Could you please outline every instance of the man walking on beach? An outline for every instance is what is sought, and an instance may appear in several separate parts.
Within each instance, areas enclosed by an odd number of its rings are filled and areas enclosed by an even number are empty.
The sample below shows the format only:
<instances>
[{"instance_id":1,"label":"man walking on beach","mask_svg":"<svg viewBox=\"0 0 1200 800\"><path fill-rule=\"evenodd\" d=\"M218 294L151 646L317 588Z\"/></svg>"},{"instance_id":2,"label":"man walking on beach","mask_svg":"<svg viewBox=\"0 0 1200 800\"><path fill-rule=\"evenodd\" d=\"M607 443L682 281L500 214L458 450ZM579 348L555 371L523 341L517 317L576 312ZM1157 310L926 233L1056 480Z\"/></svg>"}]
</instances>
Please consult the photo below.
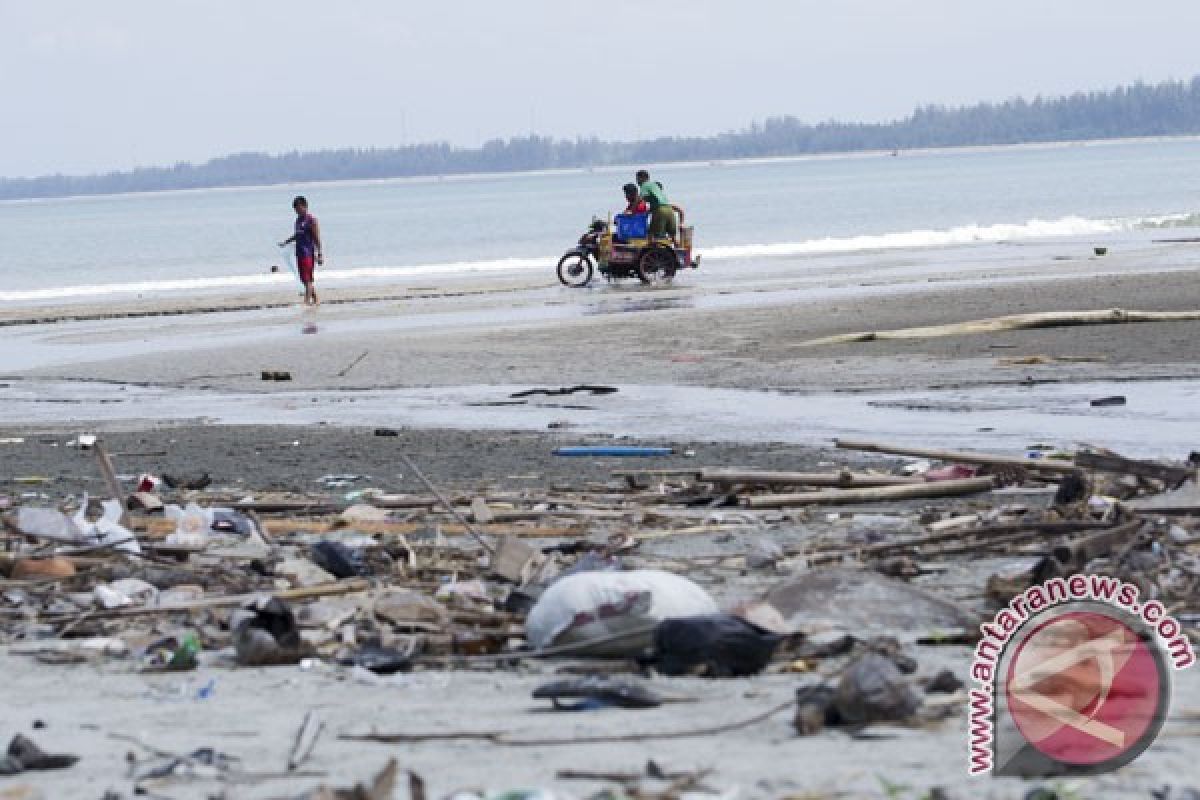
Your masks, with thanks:
<instances>
[{"instance_id":1,"label":"man walking on beach","mask_svg":"<svg viewBox=\"0 0 1200 800\"><path fill-rule=\"evenodd\" d=\"M305 289L304 303L315 306L319 303L314 284L314 258L316 265L323 265L323 256L319 225L317 219L308 212L308 203L305 197L297 196L293 201L292 206L297 216L293 235L279 245L282 247L294 241L297 266L300 279Z\"/></svg>"}]
</instances>

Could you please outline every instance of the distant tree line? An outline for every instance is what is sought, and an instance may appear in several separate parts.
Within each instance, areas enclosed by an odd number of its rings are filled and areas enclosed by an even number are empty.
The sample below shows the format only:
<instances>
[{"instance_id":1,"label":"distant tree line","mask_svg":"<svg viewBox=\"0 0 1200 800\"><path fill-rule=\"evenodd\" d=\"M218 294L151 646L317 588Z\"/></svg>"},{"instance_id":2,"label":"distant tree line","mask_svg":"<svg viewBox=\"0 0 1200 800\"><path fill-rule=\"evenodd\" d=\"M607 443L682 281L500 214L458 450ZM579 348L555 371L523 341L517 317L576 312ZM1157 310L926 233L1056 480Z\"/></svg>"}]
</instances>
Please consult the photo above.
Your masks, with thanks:
<instances>
[{"instance_id":1,"label":"distant tree line","mask_svg":"<svg viewBox=\"0 0 1200 800\"><path fill-rule=\"evenodd\" d=\"M772 118L743 130L704 137L667 137L635 142L609 142L594 138L562 140L537 135L492 140L477 148L454 147L444 142L389 148L345 149L279 154L239 153L196 164L187 163L86 176L53 175L24 179L0 179L0 199L7 199L338 180L384 178L666 162L788 156L857 151L1027 143L1200 133L1200 78L1185 82L1141 83L1106 91L1081 92L1061 97L1012 100L957 108L932 105L920 107L904 119L878 124L827 122L811 124L790 116Z\"/></svg>"}]
</instances>

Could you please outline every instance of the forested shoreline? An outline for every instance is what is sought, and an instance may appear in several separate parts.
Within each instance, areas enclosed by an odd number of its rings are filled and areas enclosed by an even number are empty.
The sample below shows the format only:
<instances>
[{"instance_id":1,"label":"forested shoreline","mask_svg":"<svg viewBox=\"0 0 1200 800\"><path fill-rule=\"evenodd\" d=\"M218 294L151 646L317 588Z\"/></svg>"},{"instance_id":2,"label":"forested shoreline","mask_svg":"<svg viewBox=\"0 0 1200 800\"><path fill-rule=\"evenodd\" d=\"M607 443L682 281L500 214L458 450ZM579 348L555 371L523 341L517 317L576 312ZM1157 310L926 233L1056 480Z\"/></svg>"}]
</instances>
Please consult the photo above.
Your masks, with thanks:
<instances>
[{"instance_id":1,"label":"forested shoreline","mask_svg":"<svg viewBox=\"0 0 1200 800\"><path fill-rule=\"evenodd\" d=\"M982 103L965 107L921 106L905 118L885 123L804 122L792 116L775 117L741 130L710 136L660 138L634 142L613 142L592 138L565 140L536 135L492 140L477 148L455 147L443 142L388 148L340 149L278 154L239 153L196 164L187 163L86 176L53 175L18 179L0 179L0 199L25 199L95 194L276 184L283 183L487 173L632 164L795 156L815 154L1200 134L1200 78L1173 81L1029 100L1018 98L1001 103Z\"/></svg>"}]
</instances>

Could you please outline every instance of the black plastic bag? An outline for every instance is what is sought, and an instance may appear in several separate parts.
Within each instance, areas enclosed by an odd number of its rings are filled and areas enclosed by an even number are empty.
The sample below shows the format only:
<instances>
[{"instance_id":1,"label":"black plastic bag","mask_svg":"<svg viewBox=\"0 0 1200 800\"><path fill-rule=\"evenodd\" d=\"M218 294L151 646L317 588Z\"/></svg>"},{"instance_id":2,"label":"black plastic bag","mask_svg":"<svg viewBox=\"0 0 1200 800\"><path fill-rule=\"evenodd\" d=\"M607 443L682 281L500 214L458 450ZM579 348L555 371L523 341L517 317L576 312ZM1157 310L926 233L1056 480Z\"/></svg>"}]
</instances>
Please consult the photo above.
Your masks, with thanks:
<instances>
[{"instance_id":1,"label":"black plastic bag","mask_svg":"<svg viewBox=\"0 0 1200 800\"><path fill-rule=\"evenodd\" d=\"M331 541L323 541L311 546L311 559L315 564L339 579L355 577L366 577L369 573L369 569L365 563L362 550L349 547L339 542Z\"/></svg>"},{"instance_id":2,"label":"black plastic bag","mask_svg":"<svg viewBox=\"0 0 1200 800\"><path fill-rule=\"evenodd\" d=\"M666 675L676 675L700 673L713 677L733 677L757 674L767 666L783 637L760 628L739 617L728 614L713 614L664 620L657 625L654 631L654 647L657 670Z\"/></svg>"}]
</instances>

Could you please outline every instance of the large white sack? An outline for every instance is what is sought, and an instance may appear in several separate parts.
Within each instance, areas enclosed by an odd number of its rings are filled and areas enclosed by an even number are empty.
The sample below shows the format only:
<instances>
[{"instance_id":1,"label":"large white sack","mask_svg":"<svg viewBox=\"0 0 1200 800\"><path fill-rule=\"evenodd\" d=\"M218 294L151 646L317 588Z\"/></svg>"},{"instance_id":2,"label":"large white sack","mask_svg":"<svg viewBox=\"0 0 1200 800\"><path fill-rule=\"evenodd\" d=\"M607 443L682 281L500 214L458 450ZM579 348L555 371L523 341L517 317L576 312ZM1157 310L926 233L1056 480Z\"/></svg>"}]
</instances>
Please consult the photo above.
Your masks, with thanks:
<instances>
[{"instance_id":1,"label":"large white sack","mask_svg":"<svg viewBox=\"0 0 1200 800\"><path fill-rule=\"evenodd\" d=\"M545 591L528 615L525 624L527 639L537 649L592 640L628 631L643 631L619 640L599 644L580 652L595 655L629 655L646 648L651 643L653 626L664 619L710 614L718 611L716 603L706 591L688 579L661 570L635 570L626 572L600 571L577 573L558 580Z\"/></svg>"}]
</instances>

